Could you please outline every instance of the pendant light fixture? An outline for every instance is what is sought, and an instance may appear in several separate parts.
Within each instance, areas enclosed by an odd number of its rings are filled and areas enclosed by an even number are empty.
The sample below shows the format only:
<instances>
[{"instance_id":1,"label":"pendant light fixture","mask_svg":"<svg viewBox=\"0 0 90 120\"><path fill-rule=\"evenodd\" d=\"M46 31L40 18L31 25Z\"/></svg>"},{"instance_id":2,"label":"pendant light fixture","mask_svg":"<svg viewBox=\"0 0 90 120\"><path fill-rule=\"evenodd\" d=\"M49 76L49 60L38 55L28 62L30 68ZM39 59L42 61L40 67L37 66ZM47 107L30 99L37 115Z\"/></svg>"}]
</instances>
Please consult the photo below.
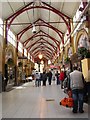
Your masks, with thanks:
<instances>
[{"instance_id":1,"label":"pendant light fixture","mask_svg":"<svg viewBox=\"0 0 90 120\"><path fill-rule=\"evenodd\" d=\"M42 59L43 55L41 53L38 55L39 59Z\"/></svg>"},{"instance_id":2,"label":"pendant light fixture","mask_svg":"<svg viewBox=\"0 0 90 120\"><path fill-rule=\"evenodd\" d=\"M35 34L36 32L36 30L34 22L34 2L33 4L33 22L32 27L33 25L32 32L33 33Z\"/></svg>"}]
</instances>

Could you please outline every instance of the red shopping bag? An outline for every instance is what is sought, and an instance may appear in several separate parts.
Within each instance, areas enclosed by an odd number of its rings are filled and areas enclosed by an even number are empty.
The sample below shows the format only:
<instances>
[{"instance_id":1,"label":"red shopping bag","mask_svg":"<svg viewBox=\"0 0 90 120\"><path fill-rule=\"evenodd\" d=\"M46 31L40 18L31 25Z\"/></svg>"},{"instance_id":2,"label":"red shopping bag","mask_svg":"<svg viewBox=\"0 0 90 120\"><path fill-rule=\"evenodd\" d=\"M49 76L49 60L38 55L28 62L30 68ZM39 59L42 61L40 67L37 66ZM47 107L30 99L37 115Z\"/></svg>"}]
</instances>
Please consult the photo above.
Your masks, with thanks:
<instances>
[{"instance_id":1,"label":"red shopping bag","mask_svg":"<svg viewBox=\"0 0 90 120\"><path fill-rule=\"evenodd\" d=\"M73 98L69 97L70 98L66 98L66 97L60 101L60 105L67 107L73 107Z\"/></svg>"}]
</instances>

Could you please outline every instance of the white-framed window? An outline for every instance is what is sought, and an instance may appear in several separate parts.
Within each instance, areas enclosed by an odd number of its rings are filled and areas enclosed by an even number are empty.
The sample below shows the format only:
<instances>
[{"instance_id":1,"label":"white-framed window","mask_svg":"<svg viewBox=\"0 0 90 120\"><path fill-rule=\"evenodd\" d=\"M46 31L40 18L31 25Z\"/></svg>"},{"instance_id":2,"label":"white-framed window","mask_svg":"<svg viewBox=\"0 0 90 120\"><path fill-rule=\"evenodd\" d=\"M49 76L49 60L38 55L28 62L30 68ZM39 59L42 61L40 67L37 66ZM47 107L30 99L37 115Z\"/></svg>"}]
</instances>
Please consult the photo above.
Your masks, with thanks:
<instances>
[{"instance_id":1,"label":"white-framed window","mask_svg":"<svg viewBox=\"0 0 90 120\"><path fill-rule=\"evenodd\" d=\"M24 49L24 56L28 57L27 56L27 51L28 50Z\"/></svg>"},{"instance_id":2,"label":"white-framed window","mask_svg":"<svg viewBox=\"0 0 90 120\"><path fill-rule=\"evenodd\" d=\"M28 53L28 59L30 59L30 53Z\"/></svg>"},{"instance_id":3,"label":"white-framed window","mask_svg":"<svg viewBox=\"0 0 90 120\"><path fill-rule=\"evenodd\" d=\"M73 52L72 53L72 48L71 46L68 50L68 57L70 58L72 56Z\"/></svg>"},{"instance_id":4,"label":"white-framed window","mask_svg":"<svg viewBox=\"0 0 90 120\"><path fill-rule=\"evenodd\" d=\"M0 35L3 36L3 21L0 17Z\"/></svg>"},{"instance_id":5,"label":"white-framed window","mask_svg":"<svg viewBox=\"0 0 90 120\"><path fill-rule=\"evenodd\" d=\"M15 48L16 46L16 39L14 34L9 28L7 37L8 43L9 41L11 45L12 44Z\"/></svg>"},{"instance_id":6,"label":"white-framed window","mask_svg":"<svg viewBox=\"0 0 90 120\"><path fill-rule=\"evenodd\" d=\"M84 47L88 50L90 50L90 43L87 36L83 35L81 35L81 36L78 43L78 49L80 47Z\"/></svg>"},{"instance_id":7,"label":"white-framed window","mask_svg":"<svg viewBox=\"0 0 90 120\"><path fill-rule=\"evenodd\" d=\"M52 61L48 60L48 65L52 63L50 62Z\"/></svg>"},{"instance_id":8,"label":"white-framed window","mask_svg":"<svg viewBox=\"0 0 90 120\"><path fill-rule=\"evenodd\" d=\"M23 46L21 42L19 42L18 45L18 51L22 53L23 53Z\"/></svg>"}]
</instances>

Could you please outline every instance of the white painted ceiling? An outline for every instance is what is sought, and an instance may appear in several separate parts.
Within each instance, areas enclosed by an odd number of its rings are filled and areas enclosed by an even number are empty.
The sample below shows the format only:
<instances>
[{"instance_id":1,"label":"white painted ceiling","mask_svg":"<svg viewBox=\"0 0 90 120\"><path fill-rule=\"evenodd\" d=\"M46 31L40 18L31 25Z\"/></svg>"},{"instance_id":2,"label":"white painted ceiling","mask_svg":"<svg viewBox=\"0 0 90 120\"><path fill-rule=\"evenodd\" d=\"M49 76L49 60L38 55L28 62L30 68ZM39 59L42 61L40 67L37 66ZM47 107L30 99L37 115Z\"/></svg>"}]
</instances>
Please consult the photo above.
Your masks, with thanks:
<instances>
[{"instance_id":1,"label":"white painted ceiling","mask_svg":"<svg viewBox=\"0 0 90 120\"><path fill-rule=\"evenodd\" d=\"M29 23L33 24L32 23L39 19L41 19L50 24L51 25L64 33L67 31L67 28L64 21L62 20L60 16L59 16L53 12L49 10L47 10L40 8L33 8L35 9L28 10L24 12L15 18L10 27L16 35L21 31L26 28L29 24ZM38 42L29 49L30 54L36 57L37 56L33 53L37 52L38 54L38 50L41 49L41 52L43 49L47 52L48 52L52 53L51 55L55 52L54 46L57 47L56 43L49 38L50 37L43 36L40 36L36 37L31 40L26 44L26 48L27 48L32 45L32 44L39 40L39 42L39 44ZM54 0L48 0L47 3L46 0L42 0L44 2L45 2L51 6L63 13L71 18L75 15L75 13L79 6L80 2L67 2L66 0L62 0L60 3L60 0L55 0L57 2L54 2ZM32 0L20 0L20 2L17 1L19 0L5 0L5 2L2 1L2 16L3 20L7 19L8 17L12 15L31 2L33 2ZM36 26L36 31L39 32L40 30L45 32L47 34L56 39L60 42L62 41L58 34L55 31L48 27L44 26ZM29 29L23 34L20 40L22 43L28 39L32 36L33 36L32 29ZM42 6L41 0L35 0L34 1L34 6ZM45 42L44 40L48 41L51 44L45 43ZM51 22L60 22L58 23L49 23ZM43 33L39 33L39 34L43 35L41 34L46 35ZM42 50L41 46L45 46L43 48ZM32 51L34 48L35 50L32 53ZM43 38L44 39L40 40L39 39ZM31 6L33 7L33 3ZM45 55L43 51L44 57ZM46 54L46 58L47 60L47 56ZM49 47L50 49L46 48ZM41 44L40 42L41 41ZM42 44L44 45L41 45Z\"/></svg>"}]
</instances>

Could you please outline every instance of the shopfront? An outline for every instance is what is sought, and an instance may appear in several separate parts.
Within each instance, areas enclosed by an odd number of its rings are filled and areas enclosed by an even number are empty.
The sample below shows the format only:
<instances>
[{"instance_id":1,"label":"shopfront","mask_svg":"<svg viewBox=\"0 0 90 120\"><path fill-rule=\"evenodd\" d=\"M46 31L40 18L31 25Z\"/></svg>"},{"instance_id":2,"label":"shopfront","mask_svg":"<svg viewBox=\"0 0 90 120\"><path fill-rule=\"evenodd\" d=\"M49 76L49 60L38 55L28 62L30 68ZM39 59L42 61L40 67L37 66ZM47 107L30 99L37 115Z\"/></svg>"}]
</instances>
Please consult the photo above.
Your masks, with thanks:
<instances>
[{"instance_id":1,"label":"shopfront","mask_svg":"<svg viewBox=\"0 0 90 120\"><path fill-rule=\"evenodd\" d=\"M5 73L4 77L6 89L6 92L9 88L10 89L14 86L15 82L15 69L14 58L14 54L13 47L9 45L8 46L5 51Z\"/></svg>"}]
</instances>

